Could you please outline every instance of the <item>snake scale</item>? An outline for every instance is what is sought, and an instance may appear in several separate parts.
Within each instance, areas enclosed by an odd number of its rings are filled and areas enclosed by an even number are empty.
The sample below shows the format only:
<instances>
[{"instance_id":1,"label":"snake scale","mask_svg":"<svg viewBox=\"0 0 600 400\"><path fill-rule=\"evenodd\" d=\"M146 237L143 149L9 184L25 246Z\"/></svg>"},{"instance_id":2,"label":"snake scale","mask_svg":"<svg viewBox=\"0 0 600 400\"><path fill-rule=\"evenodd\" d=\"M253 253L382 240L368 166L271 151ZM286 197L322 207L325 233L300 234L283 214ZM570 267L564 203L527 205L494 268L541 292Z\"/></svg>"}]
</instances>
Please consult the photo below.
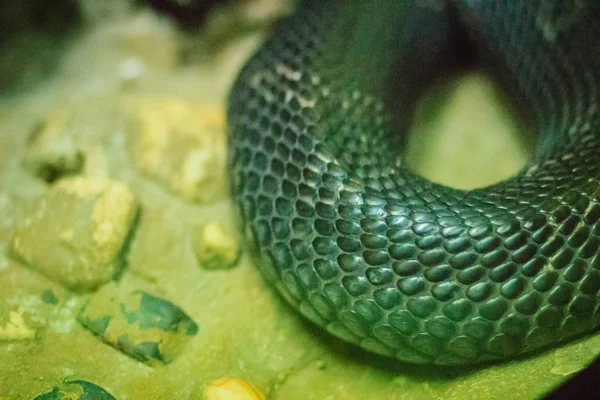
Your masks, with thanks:
<instances>
[{"instance_id":1,"label":"snake scale","mask_svg":"<svg viewBox=\"0 0 600 400\"><path fill-rule=\"evenodd\" d=\"M529 351L550 347L598 327L600 320L600 4L597 0L508 0L332 1L301 1L296 12L276 27L275 34L245 63L228 98L228 162L233 198L240 209L245 226L260 256L261 269L278 291L307 318L337 337L370 351L411 363L453 365L507 359ZM515 176L491 186L465 191L436 184L416 174L403 164L402 151L418 97L438 76L444 76L467 44L540 134L532 161Z\"/></svg>"}]
</instances>

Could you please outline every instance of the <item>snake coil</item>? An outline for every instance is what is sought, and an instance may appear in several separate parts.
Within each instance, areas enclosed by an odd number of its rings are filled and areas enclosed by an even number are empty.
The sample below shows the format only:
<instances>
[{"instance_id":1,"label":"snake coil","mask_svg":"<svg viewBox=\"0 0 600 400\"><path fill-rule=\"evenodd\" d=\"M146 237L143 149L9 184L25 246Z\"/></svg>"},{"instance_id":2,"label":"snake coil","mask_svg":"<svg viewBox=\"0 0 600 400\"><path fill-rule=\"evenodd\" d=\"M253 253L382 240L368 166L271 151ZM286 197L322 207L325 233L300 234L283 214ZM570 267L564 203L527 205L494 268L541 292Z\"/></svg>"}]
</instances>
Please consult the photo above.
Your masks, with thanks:
<instances>
[{"instance_id":1,"label":"snake coil","mask_svg":"<svg viewBox=\"0 0 600 400\"><path fill-rule=\"evenodd\" d=\"M301 2L298 11L278 27L276 33L245 65L234 85L228 101L229 168L234 201L239 205L246 225L261 256L262 269L281 294L305 316L334 335L370 351L413 363L465 364L505 358L558 343L599 326L600 313L600 3L594 0L442 1L331 1ZM521 110L533 121L540 136L534 160L516 176L488 187L464 191L429 182L403 165L401 155L412 112L421 91L452 64L466 37Z\"/></svg>"}]
</instances>

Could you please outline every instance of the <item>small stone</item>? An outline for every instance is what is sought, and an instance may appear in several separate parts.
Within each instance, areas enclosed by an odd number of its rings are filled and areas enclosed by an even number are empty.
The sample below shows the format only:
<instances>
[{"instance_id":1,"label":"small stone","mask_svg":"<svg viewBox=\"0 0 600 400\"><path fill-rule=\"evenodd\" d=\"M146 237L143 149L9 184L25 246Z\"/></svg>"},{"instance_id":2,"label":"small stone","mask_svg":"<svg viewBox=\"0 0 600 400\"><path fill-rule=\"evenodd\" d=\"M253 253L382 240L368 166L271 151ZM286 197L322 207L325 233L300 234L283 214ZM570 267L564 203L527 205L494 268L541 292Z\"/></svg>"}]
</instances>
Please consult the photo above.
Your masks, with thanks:
<instances>
[{"instance_id":1,"label":"small stone","mask_svg":"<svg viewBox=\"0 0 600 400\"><path fill-rule=\"evenodd\" d=\"M11 243L12 254L28 265L56 281L74 290L85 290L94 289L110 280L121 268L124 262L123 251L137 215L138 206L130 189L122 183L101 178L91 178L76 177L63 179L57 182L40 198L36 201L17 227Z\"/></svg>"},{"instance_id":2,"label":"small stone","mask_svg":"<svg viewBox=\"0 0 600 400\"><path fill-rule=\"evenodd\" d=\"M25 168L31 173L47 183L52 183L62 178L77 175L100 177L108 177L110 169L108 152L103 138L110 134L114 137L118 137L120 111L115 104L112 109L107 110L104 102L100 99L98 103L86 104L86 106L57 106L46 113L34 127L27 140L23 163Z\"/></svg>"},{"instance_id":3,"label":"small stone","mask_svg":"<svg viewBox=\"0 0 600 400\"><path fill-rule=\"evenodd\" d=\"M34 174L48 183L51 183L63 177L80 173L84 169L85 157L84 151L78 145L74 136L73 117L72 113L62 108L58 108L48 113L35 127L29 138L27 150L24 159L24 166Z\"/></svg>"},{"instance_id":4,"label":"small stone","mask_svg":"<svg viewBox=\"0 0 600 400\"><path fill-rule=\"evenodd\" d=\"M22 311L18 310L9 311L7 320L0 316L0 341L24 340L31 339L35 339L36 331L28 326L23 316Z\"/></svg>"},{"instance_id":5,"label":"small stone","mask_svg":"<svg viewBox=\"0 0 600 400\"><path fill-rule=\"evenodd\" d=\"M188 341L198 333L198 326L186 313L173 303L140 290L122 292L116 284L112 283L99 290L82 308L77 318L80 323L107 343L122 351L129 356L152 366L166 365L173 361L183 350Z\"/></svg>"},{"instance_id":6,"label":"small stone","mask_svg":"<svg viewBox=\"0 0 600 400\"><path fill-rule=\"evenodd\" d=\"M188 200L204 203L212 201L220 195L225 195L225 171L226 149L224 130L224 112L220 107L196 106L179 99L152 101L143 102L137 107L135 117L139 127L139 133L133 138L132 151L138 168L146 175L172 192Z\"/></svg>"},{"instance_id":7,"label":"small stone","mask_svg":"<svg viewBox=\"0 0 600 400\"><path fill-rule=\"evenodd\" d=\"M84 380L75 380L71 381L67 381L55 387L49 392L36 396L34 400L92 400L116 400L116 398L102 388L95 384Z\"/></svg>"},{"instance_id":8,"label":"small stone","mask_svg":"<svg viewBox=\"0 0 600 400\"><path fill-rule=\"evenodd\" d=\"M265 400L267 399L264 393L254 385L237 378L229 378L225 377L216 380L207 386L205 390L205 400Z\"/></svg>"},{"instance_id":9,"label":"small stone","mask_svg":"<svg viewBox=\"0 0 600 400\"><path fill-rule=\"evenodd\" d=\"M194 249L199 262L202 267L208 269L222 269L234 267L239 258L240 252L239 237L229 229L215 222L211 222L206 224L203 228L196 232L194 236Z\"/></svg>"}]
</instances>

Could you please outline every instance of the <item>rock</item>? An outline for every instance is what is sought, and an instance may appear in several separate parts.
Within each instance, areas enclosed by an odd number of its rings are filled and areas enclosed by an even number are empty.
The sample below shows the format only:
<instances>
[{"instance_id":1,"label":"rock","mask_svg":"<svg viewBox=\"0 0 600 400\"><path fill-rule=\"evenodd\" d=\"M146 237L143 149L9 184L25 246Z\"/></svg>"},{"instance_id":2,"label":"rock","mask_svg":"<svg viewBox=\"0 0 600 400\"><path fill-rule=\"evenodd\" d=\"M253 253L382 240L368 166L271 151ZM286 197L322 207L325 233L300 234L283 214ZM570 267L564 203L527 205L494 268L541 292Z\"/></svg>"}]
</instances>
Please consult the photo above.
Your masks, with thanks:
<instances>
[{"instance_id":1,"label":"rock","mask_svg":"<svg viewBox=\"0 0 600 400\"><path fill-rule=\"evenodd\" d=\"M266 400L266 397L262 391L252 384L236 378L229 378L225 377L217 380L208 385L205 390L205 398L208 400Z\"/></svg>"},{"instance_id":2,"label":"rock","mask_svg":"<svg viewBox=\"0 0 600 400\"><path fill-rule=\"evenodd\" d=\"M219 196L225 196L225 158L224 112L221 107L194 105L180 99L163 100L142 102L137 108L135 118L140 131L132 139L132 151L138 168L146 175L174 193L188 200L204 203L211 202Z\"/></svg>"},{"instance_id":3,"label":"rock","mask_svg":"<svg viewBox=\"0 0 600 400\"><path fill-rule=\"evenodd\" d=\"M181 353L188 342L198 331L198 326L187 314L176 305L164 299L150 294L142 290L126 291L121 291L117 285L110 284L98 291L82 308L78 316L78 320L83 326L91 331L107 343L122 351L129 356L152 366L169 364Z\"/></svg>"},{"instance_id":4,"label":"rock","mask_svg":"<svg viewBox=\"0 0 600 400\"><path fill-rule=\"evenodd\" d=\"M25 167L44 180L49 183L66 176L80 173L84 167L85 157L84 153L71 133L71 122L72 116L70 112L64 109L57 109L48 113L48 115L36 125L29 139L27 151L24 160Z\"/></svg>"},{"instance_id":5,"label":"rock","mask_svg":"<svg viewBox=\"0 0 600 400\"><path fill-rule=\"evenodd\" d=\"M137 215L138 207L132 192L125 184L113 180L76 177L59 180L40 198L36 201L16 228L11 244L12 254L32 268L36 269L50 278L74 290L85 290L94 289L110 280L124 265L124 252Z\"/></svg>"},{"instance_id":6,"label":"rock","mask_svg":"<svg viewBox=\"0 0 600 400\"><path fill-rule=\"evenodd\" d=\"M104 98L95 102L89 102L83 105L75 104L53 107L38 121L28 139L23 163L24 167L34 175L42 179L47 183L52 183L59 179L76 175L105 178L109 175L108 155L103 138L118 130L120 116L118 108L113 106L109 111ZM118 135L114 135L112 141L118 140ZM99 113L99 109L105 112Z\"/></svg>"},{"instance_id":7,"label":"rock","mask_svg":"<svg viewBox=\"0 0 600 400\"><path fill-rule=\"evenodd\" d=\"M0 342L2 341L23 340L35 338L36 331L28 326L20 310L13 310L8 313L8 317L6 322L4 322L2 317L0 317Z\"/></svg>"},{"instance_id":8,"label":"rock","mask_svg":"<svg viewBox=\"0 0 600 400\"><path fill-rule=\"evenodd\" d=\"M224 269L232 267L237 263L240 255L240 249L239 238L235 231L215 222L209 222L200 229L195 232L193 240L195 253L200 264L203 268L210 269Z\"/></svg>"},{"instance_id":9,"label":"rock","mask_svg":"<svg viewBox=\"0 0 600 400\"><path fill-rule=\"evenodd\" d=\"M117 400L109 392L95 384L84 380L73 380L71 381L67 381L54 388L49 392L37 396L34 400L63 400L67 399L72 400Z\"/></svg>"}]
</instances>

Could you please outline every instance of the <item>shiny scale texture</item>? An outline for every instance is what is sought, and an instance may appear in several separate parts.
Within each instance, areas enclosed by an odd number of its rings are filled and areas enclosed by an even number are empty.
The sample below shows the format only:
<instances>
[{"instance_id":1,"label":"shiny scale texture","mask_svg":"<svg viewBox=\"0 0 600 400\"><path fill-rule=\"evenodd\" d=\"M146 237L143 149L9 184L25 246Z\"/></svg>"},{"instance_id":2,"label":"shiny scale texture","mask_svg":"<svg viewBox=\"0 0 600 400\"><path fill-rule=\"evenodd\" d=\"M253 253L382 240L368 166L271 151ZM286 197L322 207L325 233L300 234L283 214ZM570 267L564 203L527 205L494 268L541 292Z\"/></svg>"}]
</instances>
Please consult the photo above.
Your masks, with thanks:
<instances>
[{"instance_id":1,"label":"shiny scale texture","mask_svg":"<svg viewBox=\"0 0 600 400\"><path fill-rule=\"evenodd\" d=\"M600 3L594 0L459 1L364 1L302 1L296 13L278 27L272 38L246 63L233 87L228 103L229 166L233 198L242 211L244 223L259 252L261 268L280 293L306 317L336 336L372 352L412 363L454 365L501 359L556 344L597 327L600 319L600 110ZM485 188L463 191L430 182L403 166L402 151L417 99L428 84L447 72L467 39L491 74L495 76L540 134L535 159L516 176Z\"/></svg>"}]
</instances>

